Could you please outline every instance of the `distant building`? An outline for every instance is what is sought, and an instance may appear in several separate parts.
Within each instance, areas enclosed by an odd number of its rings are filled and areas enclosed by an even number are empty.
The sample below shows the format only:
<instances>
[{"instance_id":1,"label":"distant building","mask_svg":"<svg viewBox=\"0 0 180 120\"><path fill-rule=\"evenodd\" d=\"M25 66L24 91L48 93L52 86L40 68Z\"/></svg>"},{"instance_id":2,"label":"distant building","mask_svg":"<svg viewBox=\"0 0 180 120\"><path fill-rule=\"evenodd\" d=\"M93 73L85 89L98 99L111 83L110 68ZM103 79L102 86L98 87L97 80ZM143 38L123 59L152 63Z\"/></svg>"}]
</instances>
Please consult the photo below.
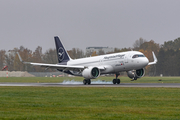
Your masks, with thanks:
<instances>
[{"instance_id":1,"label":"distant building","mask_svg":"<svg viewBox=\"0 0 180 120\"><path fill-rule=\"evenodd\" d=\"M86 49L86 53L92 53L96 51L97 55L101 49L103 51L105 52L103 53L114 52L114 49L113 48L105 47L87 47Z\"/></svg>"}]
</instances>

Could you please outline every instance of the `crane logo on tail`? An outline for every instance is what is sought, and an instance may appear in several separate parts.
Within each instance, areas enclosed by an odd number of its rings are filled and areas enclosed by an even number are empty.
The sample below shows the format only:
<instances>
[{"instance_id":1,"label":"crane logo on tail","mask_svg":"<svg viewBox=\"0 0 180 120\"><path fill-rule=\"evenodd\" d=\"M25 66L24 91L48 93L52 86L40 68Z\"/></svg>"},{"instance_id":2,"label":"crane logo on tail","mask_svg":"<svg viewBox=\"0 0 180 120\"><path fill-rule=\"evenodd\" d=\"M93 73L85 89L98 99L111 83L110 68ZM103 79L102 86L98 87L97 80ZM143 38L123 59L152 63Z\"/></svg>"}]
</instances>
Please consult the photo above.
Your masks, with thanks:
<instances>
[{"instance_id":1,"label":"crane logo on tail","mask_svg":"<svg viewBox=\"0 0 180 120\"><path fill-rule=\"evenodd\" d=\"M58 57L59 61L61 61L62 62L64 58L65 53L64 55L64 50L61 46L58 50Z\"/></svg>"}]
</instances>

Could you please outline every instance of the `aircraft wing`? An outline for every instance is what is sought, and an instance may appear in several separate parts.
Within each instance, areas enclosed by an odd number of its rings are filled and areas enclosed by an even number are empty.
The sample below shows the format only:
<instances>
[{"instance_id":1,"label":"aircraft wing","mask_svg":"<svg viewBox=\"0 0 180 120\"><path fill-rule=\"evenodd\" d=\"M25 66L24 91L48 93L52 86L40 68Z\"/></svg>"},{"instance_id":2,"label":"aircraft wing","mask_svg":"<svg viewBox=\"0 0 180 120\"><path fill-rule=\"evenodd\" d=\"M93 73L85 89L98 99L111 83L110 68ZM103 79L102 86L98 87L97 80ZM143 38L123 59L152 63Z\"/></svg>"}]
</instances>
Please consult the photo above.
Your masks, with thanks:
<instances>
[{"instance_id":1,"label":"aircraft wing","mask_svg":"<svg viewBox=\"0 0 180 120\"><path fill-rule=\"evenodd\" d=\"M82 66L73 66L65 65L51 64L37 63L31 63L25 62L25 64L30 64L36 66L44 67L49 68L59 69L62 70L66 70L79 69L83 69L86 67Z\"/></svg>"},{"instance_id":2,"label":"aircraft wing","mask_svg":"<svg viewBox=\"0 0 180 120\"><path fill-rule=\"evenodd\" d=\"M57 69L65 71L68 70L81 69L82 70L88 67L86 66L77 66L65 65L53 64L39 63L28 62L24 62L19 54L20 53L17 53L19 58L22 63L27 64L33 65L36 66L44 67L48 69L49 68ZM101 66L97 67L101 70L105 70L105 67Z\"/></svg>"},{"instance_id":3,"label":"aircraft wing","mask_svg":"<svg viewBox=\"0 0 180 120\"><path fill-rule=\"evenodd\" d=\"M19 54L20 53L17 53L19 58L22 63L26 64L30 64L31 65L43 67L47 68L51 68L63 70L69 70L72 69L70 70L75 69L83 69L86 67L82 66L73 66L63 65L53 64L39 63L28 62L24 62Z\"/></svg>"},{"instance_id":4,"label":"aircraft wing","mask_svg":"<svg viewBox=\"0 0 180 120\"><path fill-rule=\"evenodd\" d=\"M44 67L48 68L52 68L61 70L65 71L66 70L81 69L82 70L88 67L86 66L77 66L65 65L51 64L37 63L31 63L25 62L25 64L30 64L36 66ZM97 66L97 68L101 70L105 70L105 67L101 66Z\"/></svg>"},{"instance_id":5,"label":"aircraft wing","mask_svg":"<svg viewBox=\"0 0 180 120\"><path fill-rule=\"evenodd\" d=\"M155 52L152 52L154 61L153 62L149 62L148 65L152 65L157 63L158 60L157 59L154 53Z\"/></svg>"}]
</instances>

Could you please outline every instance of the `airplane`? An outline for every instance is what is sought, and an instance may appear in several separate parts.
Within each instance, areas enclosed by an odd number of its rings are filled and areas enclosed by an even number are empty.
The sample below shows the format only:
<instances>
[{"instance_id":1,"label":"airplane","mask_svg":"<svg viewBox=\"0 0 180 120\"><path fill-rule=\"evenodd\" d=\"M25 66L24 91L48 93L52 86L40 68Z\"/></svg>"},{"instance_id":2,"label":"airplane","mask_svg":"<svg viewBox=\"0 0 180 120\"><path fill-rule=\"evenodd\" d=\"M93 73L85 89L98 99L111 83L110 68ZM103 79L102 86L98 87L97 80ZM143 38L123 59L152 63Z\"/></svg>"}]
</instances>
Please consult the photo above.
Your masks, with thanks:
<instances>
[{"instance_id":1,"label":"airplane","mask_svg":"<svg viewBox=\"0 0 180 120\"><path fill-rule=\"evenodd\" d=\"M31 65L44 67L47 69L49 68L56 69L61 72L75 76L80 76L84 77L83 83L84 85L89 84L90 86L91 82L91 79L95 79L104 74L115 74L116 78L112 80L113 84L120 84L120 79L117 79L121 72L127 71L127 76L133 80L137 80L139 78L143 77L145 74L145 70L144 68L148 65L152 65L157 63L157 59L154 53L155 52L152 52L154 61L150 62L144 54L138 51L131 51L116 53L103 55L91 57L76 59L71 59L62 43L57 35L54 38L55 42L58 59L58 63L56 64L35 63L31 62L24 62L19 54L20 53L17 53L19 58L22 63Z\"/></svg>"}]
</instances>

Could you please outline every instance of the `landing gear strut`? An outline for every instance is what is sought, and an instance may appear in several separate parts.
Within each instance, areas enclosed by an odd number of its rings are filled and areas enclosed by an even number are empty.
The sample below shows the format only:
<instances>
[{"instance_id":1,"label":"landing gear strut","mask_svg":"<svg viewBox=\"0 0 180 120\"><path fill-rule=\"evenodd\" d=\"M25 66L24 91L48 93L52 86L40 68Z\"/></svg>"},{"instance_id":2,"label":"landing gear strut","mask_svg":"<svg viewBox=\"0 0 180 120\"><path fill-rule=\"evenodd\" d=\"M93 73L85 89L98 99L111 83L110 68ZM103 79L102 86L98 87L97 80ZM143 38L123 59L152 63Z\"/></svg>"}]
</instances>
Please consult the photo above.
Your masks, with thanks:
<instances>
[{"instance_id":1,"label":"landing gear strut","mask_svg":"<svg viewBox=\"0 0 180 120\"><path fill-rule=\"evenodd\" d=\"M91 84L91 80L89 79L84 79L83 82L84 85L88 84L89 86Z\"/></svg>"},{"instance_id":2,"label":"landing gear strut","mask_svg":"<svg viewBox=\"0 0 180 120\"><path fill-rule=\"evenodd\" d=\"M116 74L116 79L113 79L113 84L120 84L120 79L117 79L120 74L121 73L116 73L115 76Z\"/></svg>"}]
</instances>

